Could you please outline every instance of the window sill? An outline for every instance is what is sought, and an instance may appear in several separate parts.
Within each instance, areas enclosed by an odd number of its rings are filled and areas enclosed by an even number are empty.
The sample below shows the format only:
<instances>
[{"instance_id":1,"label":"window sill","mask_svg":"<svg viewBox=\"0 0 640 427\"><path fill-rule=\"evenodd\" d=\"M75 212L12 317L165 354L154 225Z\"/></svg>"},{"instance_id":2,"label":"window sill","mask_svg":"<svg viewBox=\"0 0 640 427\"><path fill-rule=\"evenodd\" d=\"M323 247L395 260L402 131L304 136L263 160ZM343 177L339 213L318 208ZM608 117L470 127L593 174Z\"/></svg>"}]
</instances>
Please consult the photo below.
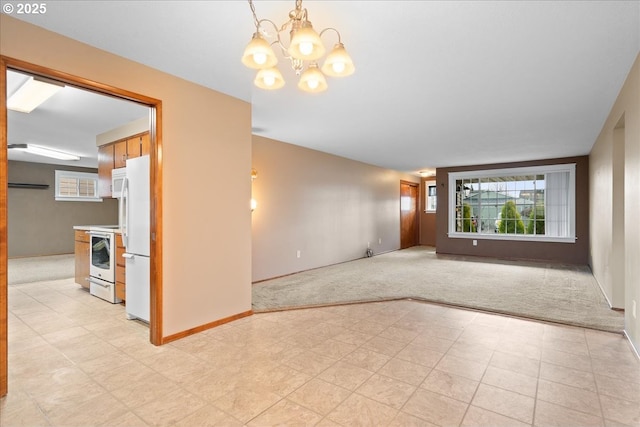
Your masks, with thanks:
<instances>
[{"instance_id":1,"label":"window sill","mask_svg":"<svg viewBox=\"0 0 640 427\"><path fill-rule=\"evenodd\" d=\"M574 237L557 237L534 235L518 235L496 234L465 233L460 233L457 232L453 233L448 233L448 238L465 239L488 240L524 241L531 242L541 242L564 243L574 243L577 239Z\"/></svg>"},{"instance_id":2,"label":"window sill","mask_svg":"<svg viewBox=\"0 0 640 427\"><path fill-rule=\"evenodd\" d=\"M104 200L101 198L95 198L75 197L57 197L56 196L55 201L61 201L82 202L101 202Z\"/></svg>"}]
</instances>

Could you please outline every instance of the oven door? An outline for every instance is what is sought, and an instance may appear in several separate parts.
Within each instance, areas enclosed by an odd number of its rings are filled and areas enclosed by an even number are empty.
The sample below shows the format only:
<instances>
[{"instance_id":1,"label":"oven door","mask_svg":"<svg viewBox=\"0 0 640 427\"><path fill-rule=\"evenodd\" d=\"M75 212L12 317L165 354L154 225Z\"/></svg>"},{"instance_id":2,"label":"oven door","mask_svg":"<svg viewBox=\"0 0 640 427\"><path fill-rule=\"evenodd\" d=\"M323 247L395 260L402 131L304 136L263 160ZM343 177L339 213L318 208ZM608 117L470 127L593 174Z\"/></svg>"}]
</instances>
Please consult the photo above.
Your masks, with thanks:
<instances>
[{"instance_id":1,"label":"oven door","mask_svg":"<svg viewBox=\"0 0 640 427\"><path fill-rule=\"evenodd\" d=\"M115 242L114 233L98 232L90 231L90 276L112 283L115 283Z\"/></svg>"}]
</instances>

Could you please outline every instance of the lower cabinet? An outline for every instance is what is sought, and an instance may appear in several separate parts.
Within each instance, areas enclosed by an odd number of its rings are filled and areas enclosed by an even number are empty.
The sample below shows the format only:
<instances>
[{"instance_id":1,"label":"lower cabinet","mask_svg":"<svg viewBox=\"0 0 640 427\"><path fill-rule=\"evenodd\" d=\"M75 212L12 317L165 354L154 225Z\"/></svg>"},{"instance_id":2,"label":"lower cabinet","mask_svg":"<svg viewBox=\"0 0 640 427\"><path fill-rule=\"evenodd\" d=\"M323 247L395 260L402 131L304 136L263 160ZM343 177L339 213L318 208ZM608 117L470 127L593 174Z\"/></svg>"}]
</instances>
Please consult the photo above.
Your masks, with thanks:
<instances>
[{"instance_id":1,"label":"lower cabinet","mask_svg":"<svg viewBox=\"0 0 640 427\"><path fill-rule=\"evenodd\" d=\"M122 256L125 252L125 248L122 241L122 235L118 233L116 236L116 264L115 268L116 284L116 290L115 288L116 297L122 299L124 303L126 299L126 284L125 280L126 274L125 275L126 267L125 258Z\"/></svg>"},{"instance_id":2,"label":"lower cabinet","mask_svg":"<svg viewBox=\"0 0 640 427\"><path fill-rule=\"evenodd\" d=\"M89 234L84 230L75 230L75 282L85 288L89 289L89 284L88 280L90 269L90 241Z\"/></svg>"}]
</instances>

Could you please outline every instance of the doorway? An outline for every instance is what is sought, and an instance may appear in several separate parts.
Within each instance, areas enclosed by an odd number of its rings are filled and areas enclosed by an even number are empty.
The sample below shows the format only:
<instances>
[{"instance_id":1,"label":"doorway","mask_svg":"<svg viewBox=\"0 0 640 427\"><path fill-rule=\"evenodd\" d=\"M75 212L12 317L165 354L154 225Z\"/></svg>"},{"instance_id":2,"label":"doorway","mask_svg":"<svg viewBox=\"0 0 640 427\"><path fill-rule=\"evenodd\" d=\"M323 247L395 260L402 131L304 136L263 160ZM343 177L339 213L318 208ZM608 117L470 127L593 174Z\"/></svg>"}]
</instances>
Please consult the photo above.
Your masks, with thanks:
<instances>
[{"instance_id":1,"label":"doorway","mask_svg":"<svg viewBox=\"0 0 640 427\"><path fill-rule=\"evenodd\" d=\"M400 205L401 227L401 249L409 248L418 244L418 233L419 229L418 224L419 188L419 184L406 181L401 181L400 186Z\"/></svg>"},{"instance_id":2,"label":"doorway","mask_svg":"<svg viewBox=\"0 0 640 427\"><path fill-rule=\"evenodd\" d=\"M149 340L153 345L160 345L162 341L162 267L161 259L162 247L162 217L161 213L162 199L161 173L162 169L161 148L161 101L156 99L92 81L55 70L7 57L0 57L0 131L0 397L6 395L8 390L8 277L7 273L8 261L8 214L8 157L7 153L8 139L8 128L6 102L7 92L7 69L49 79L92 92L133 102L149 107L150 111L150 185L152 202L150 208L151 229L150 256L150 307Z\"/></svg>"}]
</instances>

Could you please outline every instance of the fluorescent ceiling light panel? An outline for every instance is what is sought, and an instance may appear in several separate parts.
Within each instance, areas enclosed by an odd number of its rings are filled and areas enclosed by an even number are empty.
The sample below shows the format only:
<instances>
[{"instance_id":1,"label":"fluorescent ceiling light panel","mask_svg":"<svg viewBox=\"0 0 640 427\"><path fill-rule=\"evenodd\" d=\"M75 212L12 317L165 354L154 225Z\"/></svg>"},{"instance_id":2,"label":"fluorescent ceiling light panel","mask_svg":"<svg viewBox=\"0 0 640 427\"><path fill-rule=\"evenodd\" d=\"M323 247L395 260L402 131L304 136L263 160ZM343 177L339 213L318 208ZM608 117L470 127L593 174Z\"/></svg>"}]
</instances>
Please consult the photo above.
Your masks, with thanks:
<instances>
[{"instance_id":1,"label":"fluorescent ceiling light panel","mask_svg":"<svg viewBox=\"0 0 640 427\"><path fill-rule=\"evenodd\" d=\"M61 83L37 77L32 76L12 95L7 99L7 108L11 110L27 113L32 111L60 90L65 86Z\"/></svg>"},{"instance_id":2,"label":"fluorescent ceiling light panel","mask_svg":"<svg viewBox=\"0 0 640 427\"><path fill-rule=\"evenodd\" d=\"M71 160L75 161L80 160L80 156L75 155L51 149L35 145L29 144L9 144L7 149L13 149L26 152L32 154L38 155L61 160Z\"/></svg>"}]
</instances>

